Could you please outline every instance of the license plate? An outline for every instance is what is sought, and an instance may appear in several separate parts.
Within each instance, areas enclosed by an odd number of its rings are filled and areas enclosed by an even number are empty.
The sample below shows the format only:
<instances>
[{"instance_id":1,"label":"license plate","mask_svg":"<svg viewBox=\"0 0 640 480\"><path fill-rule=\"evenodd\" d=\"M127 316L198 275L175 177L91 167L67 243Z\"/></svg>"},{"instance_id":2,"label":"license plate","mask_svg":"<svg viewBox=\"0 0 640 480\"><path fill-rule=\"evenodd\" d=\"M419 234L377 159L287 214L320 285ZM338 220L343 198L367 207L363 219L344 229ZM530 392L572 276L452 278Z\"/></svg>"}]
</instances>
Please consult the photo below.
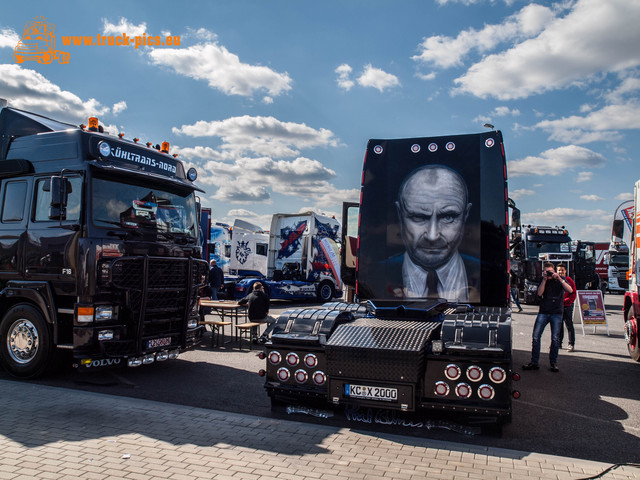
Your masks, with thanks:
<instances>
[{"instance_id":1,"label":"license plate","mask_svg":"<svg viewBox=\"0 0 640 480\"><path fill-rule=\"evenodd\" d=\"M154 348L168 346L171 344L171 337L167 337L163 338L153 339L147 341L147 348Z\"/></svg>"},{"instance_id":2,"label":"license plate","mask_svg":"<svg viewBox=\"0 0 640 480\"><path fill-rule=\"evenodd\" d=\"M370 400L387 401L389 402L398 400L398 392L396 388L381 387L349 384L345 384L345 395L352 398L358 398Z\"/></svg>"}]
</instances>

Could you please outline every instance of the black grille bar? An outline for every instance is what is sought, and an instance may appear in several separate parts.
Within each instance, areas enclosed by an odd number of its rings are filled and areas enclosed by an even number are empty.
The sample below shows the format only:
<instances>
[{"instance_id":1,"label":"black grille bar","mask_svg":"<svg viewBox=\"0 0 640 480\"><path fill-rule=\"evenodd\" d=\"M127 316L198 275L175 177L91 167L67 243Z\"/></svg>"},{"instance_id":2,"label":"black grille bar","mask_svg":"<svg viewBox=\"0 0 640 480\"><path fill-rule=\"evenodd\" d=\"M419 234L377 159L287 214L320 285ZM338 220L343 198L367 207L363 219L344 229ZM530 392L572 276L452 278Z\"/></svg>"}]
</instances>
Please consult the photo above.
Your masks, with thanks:
<instances>
[{"instance_id":1,"label":"black grille bar","mask_svg":"<svg viewBox=\"0 0 640 480\"><path fill-rule=\"evenodd\" d=\"M173 342L179 339L182 349L186 347L187 324L186 320L197 303L199 288L204 285L208 271L208 263L200 259L175 257L157 257L145 255L146 256L122 257L112 260L108 265L108 285L125 292L125 309L134 323L132 327L137 339L135 353L139 356L145 349L145 342L150 338L171 337Z\"/></svg>"}]
</instances>

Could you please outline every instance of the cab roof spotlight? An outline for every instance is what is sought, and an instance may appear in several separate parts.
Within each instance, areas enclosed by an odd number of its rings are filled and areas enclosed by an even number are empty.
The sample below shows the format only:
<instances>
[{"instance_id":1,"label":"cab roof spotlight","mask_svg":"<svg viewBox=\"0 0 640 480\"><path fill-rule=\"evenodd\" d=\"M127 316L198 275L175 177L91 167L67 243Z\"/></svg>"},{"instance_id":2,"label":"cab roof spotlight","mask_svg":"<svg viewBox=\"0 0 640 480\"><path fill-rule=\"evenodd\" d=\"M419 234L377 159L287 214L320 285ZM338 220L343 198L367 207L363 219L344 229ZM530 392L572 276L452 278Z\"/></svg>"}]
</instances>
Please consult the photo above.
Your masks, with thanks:
<instances>
[{"instance_id":1,"label":"cab roof spotlight","mask_svg":"<svg viewBox=\"0 0 640 480\"><path fill-rule=\"evenodd\" d=\"M134 137L133 140L134 143L138 143L140 139L136 137Z\"/></svg>"},{"instance_id":2,"label":"cab roof spotlight","mask_svg":"<svg viewBox=\"0 0 640 480\"><path fill-rule=\"evenodd\" d=\"M146 146L149 148L153 147L152 146L152 143L150 142L146 142Z\"/></svg>"},{"instance_id":3,"label":"cab roof spotlight","mask_svg":"<svg viewBox=\"0 0 640 480\"><path fill-rule=\"evenodd\" d=\"M118 133L118 137L121 139L123 138L125 134L123 133Z\"/></svg>"},{"instance_id":4,"label":"cab roof spotlight","mask_svg":"<svg viewBox=\"0 0 640 480\"><path fill-rule=\"evenodd\" d=\"M170 145L169 142L163 141L165 142L162 142L160 150L163 154L164 153L168 154L169 152Z\"/></svg>"}]
</instances>

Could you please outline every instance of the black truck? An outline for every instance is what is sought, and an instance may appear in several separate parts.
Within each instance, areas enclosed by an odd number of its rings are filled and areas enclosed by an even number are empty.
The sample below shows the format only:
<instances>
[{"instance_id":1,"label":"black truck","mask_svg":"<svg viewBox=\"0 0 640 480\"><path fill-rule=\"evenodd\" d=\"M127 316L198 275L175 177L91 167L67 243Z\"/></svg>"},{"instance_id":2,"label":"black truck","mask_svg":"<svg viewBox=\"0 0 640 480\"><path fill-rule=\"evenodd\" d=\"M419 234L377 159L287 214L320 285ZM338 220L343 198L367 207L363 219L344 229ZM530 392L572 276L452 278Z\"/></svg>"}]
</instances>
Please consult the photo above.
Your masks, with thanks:
<instances>
[{"instance_id":1,"label":"black truck","mask_svg":"<svg viewBox=\"0 0 640 480\"><path fill-rule=\"evenodd\" d=\"M528 304L534 304L538 303L537 289L542 279L542 265L544 261L549 261L555 264L563 263L568 265L570 276L574 277L573 268L573 254L571 250L571 244L572 240L567 230L563 227L537 226L531 225L521 226L517 225L512 229L510 241L511 257L510 268L521 300Z\"/></svg>"},{"instance_id":2,"label":"black truck","mask_svg":"<svg viewBox=\"0 0 640 480\"><path fill-rule=\"evenodd\" d=\"M194 170L186 172L181 161L168 154L168 143L153 147L104 133L96 118L89 119L89 127L66 124L40 115L4 106L0 114L0 363L11 375L27 378L40 376L51 363L52 354L60 349L72 351L72 364L82 371L114 366L136 366L176 358L180 352L198 344L204 331L198 324L198 294L208 270L198 238L198 210Z\"/></svg>"},{"instance_id":3,"label":"black truck","mask_svg":"<svg viewBox=\"0 0 640 480\"><path fill-rule=\"evenodd\" d=\"M266 368L258 372L266 378L265 387L274 408L315 409L344 407L347 412L382 411L383 423L398 416L431 417L459 423L501 425L512 418L512 399L521 396L511 385L520 376L512 370L511 311L509 305L507 176L502 136L498 130L477 134L390 140L370 140L366 151L362 181L357 240L351 243L356 249L355 273L348 254L342 254L347 283L355 277L355 302L328 303L319 308L292 309L283 313L275 322L265 346ZM432 271L438 273L427 294L420 282L432 275ZM419 191L409 189L410 178L425 178L415 182ZM417 264L434 266L415 275ZM359 212L352 204L344 211ZM343 224L351 224L350 218L343 218Z\"/></svg>"}]
</instances>

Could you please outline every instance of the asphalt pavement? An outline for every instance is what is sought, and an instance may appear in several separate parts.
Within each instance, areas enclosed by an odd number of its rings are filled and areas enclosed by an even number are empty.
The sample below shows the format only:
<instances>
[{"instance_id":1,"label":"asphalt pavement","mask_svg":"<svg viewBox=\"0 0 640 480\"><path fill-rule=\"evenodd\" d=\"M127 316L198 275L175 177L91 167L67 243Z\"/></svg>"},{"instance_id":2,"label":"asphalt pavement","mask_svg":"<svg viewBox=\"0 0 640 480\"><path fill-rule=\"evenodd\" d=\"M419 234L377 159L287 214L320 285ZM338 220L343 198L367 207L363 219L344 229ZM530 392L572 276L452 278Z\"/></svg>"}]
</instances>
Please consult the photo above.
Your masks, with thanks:
<instances>
[{"instance_id":1,"label":"asphalt pavement","mask_svg":"<svg viewBox=\"0 0 640 480\"><path fill-rule=\"evenodd\" d=\"M548 371L524 372L518 386L523 398L514 402L513 422L504 428L501 436L469 435L421 426L395 428L352 421L338 415L325 420L300 414L274 415L257 372L264 364L255 351L239 351L236 344L215 350L205 341L201 347L183 355L177 361L86 376L63 369L37 381L21 382L0 374L0 400L4 406L0 418L0 478L366 478L587 478L619 464L640 462L640 389L636 388L640 365L628 358L622 334L621 296L606 295L609 335L604 327L577 330L576 352L561 352L559 374ZM524 306L524 312L514 315L513 352L516 369L528 360L536 306ZM598 478L640 478L639 469L621 465ZM276 303L272 309L274 315L293 305ZM542 366L547 361L543 342Z\"/></svg>"}]
</instances>

